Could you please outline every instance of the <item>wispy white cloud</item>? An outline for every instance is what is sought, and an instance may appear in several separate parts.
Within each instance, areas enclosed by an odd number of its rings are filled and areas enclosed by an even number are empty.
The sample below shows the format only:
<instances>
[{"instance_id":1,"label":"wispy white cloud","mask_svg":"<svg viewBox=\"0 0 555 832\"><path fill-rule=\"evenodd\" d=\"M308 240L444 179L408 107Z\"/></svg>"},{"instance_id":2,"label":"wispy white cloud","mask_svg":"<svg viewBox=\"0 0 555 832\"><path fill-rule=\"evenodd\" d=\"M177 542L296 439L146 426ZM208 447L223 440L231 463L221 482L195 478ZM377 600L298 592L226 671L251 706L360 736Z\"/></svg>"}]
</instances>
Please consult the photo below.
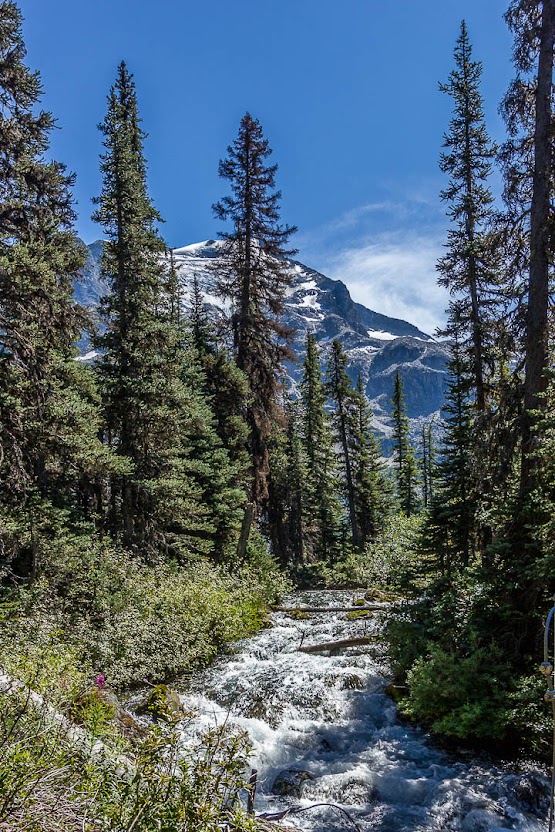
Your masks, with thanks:
<instances>
[{"instance_id":1,"label":"wispy white cloud","mask_svg":"<svg viewBox=\"0 0 555 832\"><path fill-rule=\"evenodd\" d=\"M343 281L348 287L354 300L377 312L409 321L431 335L445 322L445 310L448 303L446 290L438 286L435 265L442 252L442 242L434 235L392 233L379 235L372 241L347 247L329 258L323 269L329 276Z\"/></svg>"},{"instance_id":2,"label":"wispy white cloud","mask_svg":"<svg viewBox=\"0 0 555 832\"><path fill-rule=\"evenodd\" d=\"M304 261L331 277L342 280L348 287L354 300L377 312L409 321L431 335L445 323L445 311L449 300L446 290L437 285L436 263L443 251L445 218L443 208L424 188L420 194L414 191L403 198L386 199L355 207L332 221L299 237L301 256Z\"/></svg>"}]
</instances>

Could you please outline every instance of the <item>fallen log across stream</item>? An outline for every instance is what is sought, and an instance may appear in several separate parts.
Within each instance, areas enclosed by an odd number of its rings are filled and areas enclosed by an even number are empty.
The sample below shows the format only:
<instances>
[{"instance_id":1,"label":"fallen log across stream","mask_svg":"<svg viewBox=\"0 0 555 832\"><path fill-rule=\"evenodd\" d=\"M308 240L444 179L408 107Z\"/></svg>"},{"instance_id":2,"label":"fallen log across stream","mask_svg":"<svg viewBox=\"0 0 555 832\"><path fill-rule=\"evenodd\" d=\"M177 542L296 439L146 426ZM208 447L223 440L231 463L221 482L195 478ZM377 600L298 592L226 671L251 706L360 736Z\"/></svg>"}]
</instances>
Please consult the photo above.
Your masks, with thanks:
<instances>
[{"instance_id":1,"label":"fallen log across stream","mask_svg":"<svg viewBox=\"0 0 555 832\"><path fill-rule=\"evenodd\" d=\"M375 643L380 640L378 636L363 636L312 645L304 647L302 646L298 648L299 652L308 653L314 653L332 651L344 649L351 647L365 645Z\"/></svg>"},{"instance_id":2,"label":"fallen log across stream","mask_svg":"<svg viewBox=\"0 0 555 832\"><path fill-rule=\"evenodd\" d=\"M370 611L383 611L390 606L386 604L380 605L364 605L344 607L284 607L280 606L272 607L272 611L278 612L295 613L320 614L328 613Z\"/></svg>"}]
</instances>

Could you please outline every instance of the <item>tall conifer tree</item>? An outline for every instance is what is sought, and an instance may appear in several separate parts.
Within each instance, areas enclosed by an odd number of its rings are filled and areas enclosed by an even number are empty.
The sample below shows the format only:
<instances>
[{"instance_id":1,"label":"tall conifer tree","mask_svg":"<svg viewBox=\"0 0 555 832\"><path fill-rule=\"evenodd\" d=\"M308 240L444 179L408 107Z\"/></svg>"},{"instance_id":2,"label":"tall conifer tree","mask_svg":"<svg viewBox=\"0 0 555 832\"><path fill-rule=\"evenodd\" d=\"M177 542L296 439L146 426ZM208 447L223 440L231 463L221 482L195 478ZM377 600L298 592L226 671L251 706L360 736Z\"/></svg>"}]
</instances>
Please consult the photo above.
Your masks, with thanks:
<instances>
[{"instance_id":1,"label":"tall conifer tree","mask_svg":"<svg viewBox=\"0 0 555 832\"><path fill-rule=\"evenodd\" d=\"M440 282L455 296L457 336L461 349L468 351L467 365L475 392L477 413L484 413L487 408L488 366L488 333L491 329L488 324L495 315L492 292L496 279L492 240L488 230L493 211L493 198L487 183L496 149L489 138L485 124L480 86L482 64L473 59L466 23L462 21L460 35L455 48L455 69L451 72L448 82L439 88L453 98L454 108L449 131L444 140L445 151L441 154L440 169L450 177L448 186L440 196L448 205L448 215L452 223L447 236L447 252L439 261ZM452 315L446 334L452 335L455 322Z\"/></svg>"},{"instance_id":2,"label":"tall conifer tree","mask_svg":"<svg viewBox=\"0 0 555 832\"><path fill-rule=\"evenodd\" d=\"M328 363L327 376L327 390L330 397L335 406L334 423L337 437L341 450L345 487L353 545L357 548L361 548L362 536L356 506L354 471L350 438L353 416L352 412L353 402L353 394L351 382L347 372L347 356L340 342L336 338L332 343L332 347Z\"/></svg>"},{"instance_id":3,"label":"tall conifer tree","mask_svg":"<svg viewBox=\"0 0 555 832\"><path fill-rule=\"evenodd\" d=\"M354 498L356 515L361 537L361 548L378 535L389 507L390 497L390 489L384 475L380 459L380 451L378 443L371 426L371 412L364 391L362 379L359 373L356 390L353 390L351 412L349 422L349 440L354 476Z\"/></svg>"},{"instance_id":4,"label":"tall conifer tree","mask_svg":"<svg viewBox=\"0 0 555 832\"><path fill-rule=\"evenodd\" d=\"M408 516L414 513L417 505L416 477L417 473L415 453L409 439L409 424L407 416L402 379L398 370L395 376L392 404L393 402L393 443L397 482L397 493L402 511Z\"/></svg>"},{"instance_id":5,"label":"tall conifer tree","mask_svg":"<svg viewBox=\"0 0 555 832\"><path fill-rule=\"evenodd\" d=\"M237 365L247 376L252 396L247 412L250 433L248 445L252 466L251 498L260 507L268 497L268 440L284 360L291 356L287 343L289 334L279 321L285 291L291 279L284 262L284 256L295 252L286 248L288 239L296 229L280 223L280 192L275 190L276 165L268 165L266 161L272 152L258 121L247 112L241 121L238 135L228 150L228 156L220 162L219 175L230 182L232 193L213 205L217 219L231 222L232 230L221 234L223 241L222 261L219 265L218 288L221 296L231 300L233 309L231 321Z\"/></svg>"},{"instance_id":6,"label":"tall conifer tree","mask_svg":"<svg viewBox=\"0 0 555 832\"><path fill-rule=\"evenodd\" d=\"M134 82L123 62L108 98L108 111L102 126L105 150L101 165L104 181L95 217L108 235L101 264L111 290L101 303L108 330L97 340L104 352L97 371L105 404L106 432L109 442L128 469L111 483L111 524L114 535L126 546L152 558L163 552L187 557L188 552L211 552L221 544L224 524L233 532L237 523L229 521L240 499L234 490L233 473L227 467L227 455L215 433L211 411L198 390L202 373L191 347L187 349L178 322L177 280L166 264L165 247L156 227L160 219L150 200L146 183L146 164Z\"/></svg>"},{"instance_id":7,"label":"tall conifer tree","mask_svg":"<svg viewBox=\"0 0 555 832\"><path fill-rule=\"evenodd\" d=\"M325 408L326 394L322 377L319 352L316 338L312 333L307 333L305 355L301 380L302 422L303 439L308 462L308 480L307 513L312 519L312 547L318 556L331 562L338 556L341 536L341 525L340 521L341 509L338 498L338 482L330 420Z\"/></svg>"},{"instance_id":8,"label":"tall conifer tree","mask_svg":"<svg viewBox=\"0 0 555 832\"><path fill-rule=\"evenodd\" d=\"M48 549L57 530L53 510L74 510L88 501L79 499L78 488L102 463L103 452L95 437L98 426L93 393L88 395L87 369L76 365L74 345L84 321L73 301L73 282L84 263L84 252L73 232L72 181L61 164L44 159L55 123L51 114L37 109L41 94L40 77L25 66L26 51L22 36L22 17L16 4L7 0L0 4L0 166L0 473L2 480L0 511L12 520L0 531L2 556L21 572L39 573L41 565L41 534L49 538Z\"/></svg>"}]
</instances>

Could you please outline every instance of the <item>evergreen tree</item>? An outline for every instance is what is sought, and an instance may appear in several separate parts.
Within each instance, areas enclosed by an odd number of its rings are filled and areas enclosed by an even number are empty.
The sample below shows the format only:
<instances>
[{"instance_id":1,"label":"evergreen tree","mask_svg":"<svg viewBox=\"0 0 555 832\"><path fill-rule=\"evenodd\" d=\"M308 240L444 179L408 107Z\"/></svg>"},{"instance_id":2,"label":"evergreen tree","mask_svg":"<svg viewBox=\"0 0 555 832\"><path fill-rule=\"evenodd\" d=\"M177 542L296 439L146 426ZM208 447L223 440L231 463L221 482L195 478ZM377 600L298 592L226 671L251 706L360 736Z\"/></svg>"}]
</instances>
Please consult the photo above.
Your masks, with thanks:
<instances>
[{"instance_id":1,"label":"evergreen tree","mask_svg":"<svg viewBox=\"0 0 555 832\"><path fill-rule=\"evenodd\" d=\"M0 4L0 199L0 475L3 483L0 498L0 559L22 574L37 575L56 535L75 509L95 510L87 498L80 499L79 487L87 481L89 498L91 478L110 462L97 441L97 408L87 369L76 364L74 346L85 320L73 301L73 283L84 263L84 252L73 231L72 182L63 165L44 159L55 123L51 114L37 109L41 94L40 77L25 66L26 51L22 36L22 17L16 4L7 0Z\"/></svg>"},{"instance_id":2,"label":"evergreen tree","mask_svg":"<svg viewBox=\"0 0 555 832\"><path fill-rule=\"evenodd\" d=\"M286 429L275 430L270 445L271 474L270 489L271 498L270 502L275 514L270 513L270 521L274 524L272 530L272 539L276 541L281 562L284 568L291 570L297 578L301 577L304 570L313 558L313 519L310 514L308 497L310 492L308 460L306 455L301 428L299 403L289 400L285 407L287 422Z\"/></svg>"},{"instance_id":3,"label":"evergreen tree","mask_svg":"<svg viewBox=\"0 0 555 832\"><path fill-rule=\"evenodd\" d=\"M128 464L125 473L111 481L110 510L111 530L124 545L152 558L164 552L185 557L191 552L210 553L223 544L225 524L233 534L238 524L229 520L241 499L233 486L233 471L229 468L227 455L215 431L212 414L200 391L201 373L193 348L185 347L181 329L176 324L178 305L176 275L166 268L165 247L155 225L161 219L151 204L146 185L146 165L143 153L144 134L140 126L134 81L122 62L108 98L108 111L102 126L105 151L101 165L104 182L95 217L108 235L101 264L111 292L102 301L102 311L108 326L97 342L104 352L97 371L104 401L107 438L117 455Z\"/></svg>"},{"instance_id":4,"label":"evergreen tree","mask_svg":"<svg viewBox=\"0 0 555 832\"><path fill-rule=\"evenodd\" d=\"M361 548L377 536L383 525L384 518L389 508L390 490L380 460L380 449L371 426L371 414L364 391L362 379L359 373L356 390L352 394L352 417L349 421L349 442L353 467L354 501L358 527L361 535Z\"/></svg>"},{"instance_id":5,"label":"evergreen tree","mask_svg":"<svg viewBox=\"0 0 555 832\"><path fill-rule=\"evenodd\" d=\"M422 425L421 436L421 455L420 466L421 470L422 492L424 507L426 508L432 503L434 495L435 459L436 453L433 429L434 421L432 417L428 422Z\"/></svg>"},{"instance_id":6,"label":"evergreen tree","mask_svg":"<svg viewBox=\"0 0 555 832\"><path fill-rule=\"evenodd\" d=\"M509 542L503 568L513 624L511 649L521 657L534 649L538 600L546 584L538 575L538 566L543 556L541 540L535 530L545 525L543 490L545 482L541 468L543 435L542 427L550 412L548 391L550 320L550 284L553 272L554 239L553 235L554 157L553 69L555 41L555 0L512 0L505 18L514 36L514 59L517 75L502 104L509 137L502 150L502 160L504 164L508 234L512 259L510 276L515 286L519 312L521 356L524 360L523 383L517 378L515 385L522 390L521 410L515 422L519 440L509 443L521 455L515 459L520 469L518 492L506 530ZM550 592L555 588L551 580Z\"/></svg>"},{"instance_id":7,"label":"evergreen tree","mask_svg":"<svg viewBox=\"0 0 555 832\"><path fill-rule=\"evenodd\" d=\"M409 424L406 411L402 380L398 369L395 376L393 397L392 401L393 407L393 436L394 454L397 482L397 493L402 511L409 517L413 514L417 506L416 478L417 472L415 453L409 439Z\"/></svg>"},{"instance_id":8,"label":"evergreen tree","mask_svg":"<svg viewBox=\"0 0 555 832\"><path fill-rule=\"evenodd\" d=\"M340 342L336 338L332 343L332 347L328 363L327 376L327 392L335 407L333 421L337 437L341 450L341 456L352 539L354 547L360 549L362 544L362 537L356 509L355 487L352 454L349 440L351 424L353 399L351 382L347 372L347 356Z\"/></svg>"},{"instance_id":9,"label":"evergreen tree","mask_svg":"<svg viewBox=\"0 0 555 832\"><path fill-rule=\"evenodd\" d=\"M440 284L446 286L456 298L452 303L457 305L457 336L461 346L469 354L466 361L475 391L477 413L484 413L487 408L488 366L488 334L490 321L495 318L495 306L491 291L496 279L492 239L487 227L492 218L493 197L487 183L496 149L489 139L485 124L480 86L482 64L472 59L472 50L464 20L455 50L455 68L451 73L447 84L441 84L439 88L453 98L454 109L440 162L440 169L450 177L448 186L440 196L448 205L448 215L452 223L447 239L448 252L439 260ZM444 334L453 335L453 321Z\"/></svg>"},{"instance_id":10,"label":"evergreen tree","mask_svg":"<svg viewBox=\"0 0 555 832\"><path fill-rule=\"evenodd\" d=\"M518 77L511 85L503 103L509 137L502 154L506 176L505 195L514 234L529 244L524 247L528 255L514 265L527 275L522 291L525 299L524 332L525 367L524 378L524 413L521 419L521 467L520 498L522 511L530 511L530 496L539 483L537 444L539 440L536 425L546 404L549 360L549 286L551 265L553 260L552 207L554 194L553 171L553 143L555 136L553 124L553 72L555 37L555 0L512 0L505 18L515 37L514 59ZM521 529L535 522L533 515L517 520Z\"/></svg>"},{"instance_id":11,"label":"evergreen tree","mask_svg":"<svg viewBox=\"0 0 555 832\"><path fill-rule=\"evenodd\" d=\"M203 390L214 414L216 431L228 453L231 461L236 467L243 487L248 488L248 455L246 449L248 437L248 426L245 420L245 411L250 400L248 380L229 355L224 346L218 344L216 333L205 307L203 295L197 276L194 275L186 322L191 344L196 352L203 371Z\"/></svg>"},{"instance_id":12,"label":"evergreen tree","mask_svg":"<svg viewBox=\"0 0 555 832\"><path fill-rule=\"evenodd\" d=\"M432 505L432 525L438 526L437 547L442 554L442 567L449 575L453 566L467 567L476 553L476 518L477 502L475 490L474 458L474 414L473 403L468 390L468 373L465 364L465 355L456 339L451 346L452 358L448 366L450 378L443 409L444 429L438 475L438 493Z\"/></svg>"},{"instance_id":13,"label":"evergreen tree","mask_svg":"<svg viewBox=\"0 0 555 832\"><path fill-rule=\"evenodd\" d=\"M215 341L213 329L208 317L208 314L205 308L203 294L199 283L198 276L194 273L189 304L188 320L192 338L192 342L199 354L204 355L215 352Z\"/></svg>"},{"instance_id":14,"label":"evergreen tree","mask_svg":"<svg viewBox=\"0 0 555 832\"><path fill-rule=\"evenodd\" d=\"M231 321L237 366L244 372L248 380L252 397L247 409L247 414L250 434L248 444L252 468L251 498L260 507L268 495L268 454L267 443L276 402L283 361L291 356L287 343L289 334L279 320L285 291L291 279L284 262L284 256L293 253L285 248L288 238L297 229L280 223L279 203L281 195L275 188L276 166L265 163L272 152L259 122L247 113L242 119L237 137L228 150L228 157L220 162L219 175L231 183L231 193L213 206L217 219L232 222L233 230L221 234L223 241L222 261L219 265L218 289L221 296L231 300L233 309Z\"/></svg>"},{"instance_id":15,"label":"evergreen tree","mask_svg":"<svg viewBox=\"0 0 555 832\"><path fill-rule=\"evenodd\" d=\"M330 422L330 418L325 409L326 397L320 363L320 356L316 339L312 333L307 333L305 355L301 380L302 424L303 442L308 462L308 473L307 516L312 518L309 546L318 556L328 561L334 561L339 553L341 534L341 508L338 498L337 475Z\"/></svg>"}]
</instances>

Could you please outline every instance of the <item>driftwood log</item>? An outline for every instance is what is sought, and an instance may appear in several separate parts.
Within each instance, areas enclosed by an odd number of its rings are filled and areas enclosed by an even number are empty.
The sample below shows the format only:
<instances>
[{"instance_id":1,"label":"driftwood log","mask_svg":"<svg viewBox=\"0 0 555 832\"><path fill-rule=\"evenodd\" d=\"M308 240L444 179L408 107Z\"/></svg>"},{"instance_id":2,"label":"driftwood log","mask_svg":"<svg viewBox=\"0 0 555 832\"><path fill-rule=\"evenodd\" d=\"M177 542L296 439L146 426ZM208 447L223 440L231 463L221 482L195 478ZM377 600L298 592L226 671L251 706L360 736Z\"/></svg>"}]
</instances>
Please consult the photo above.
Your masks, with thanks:
<instances>
[{"instance_id":1,"label":"driftwood log","mask_svg":"<svg viewBox=\"0 0 555 832\"><path fill-rule=\"evenodd\" d=\"M380 640L378 636L364 636L362 637L357 637L313 645L298 648L299 651L305 653L331 652L352 647L370 644Z\"/></svg>"},{"instance_id":2,"label":"driftwood log","mask_svg":"<svg viewBox=\"0 0 555 832\"><path fill-rule=\"evenodd\" d=\"M372 605L341 607L289 607L277 606L272 608L273 611L292 613L306 613L319 614L330 613L347 612L345 613L364 611L382 611L388 609L388 605L384 604L378 605Z\"/></svg>"}]
</instances>

